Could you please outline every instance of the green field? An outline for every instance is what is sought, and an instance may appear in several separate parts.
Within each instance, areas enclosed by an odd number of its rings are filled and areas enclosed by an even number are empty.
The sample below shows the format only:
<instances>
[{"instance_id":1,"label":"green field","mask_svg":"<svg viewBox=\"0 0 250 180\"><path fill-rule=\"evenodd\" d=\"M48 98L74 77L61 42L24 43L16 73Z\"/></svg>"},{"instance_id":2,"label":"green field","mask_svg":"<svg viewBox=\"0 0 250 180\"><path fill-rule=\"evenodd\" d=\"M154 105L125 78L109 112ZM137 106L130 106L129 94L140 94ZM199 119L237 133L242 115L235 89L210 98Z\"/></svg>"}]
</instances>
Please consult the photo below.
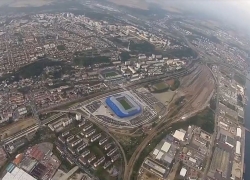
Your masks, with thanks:
<instances>
[{"instance_id":1,"label":"green field","mask_svg":"<svg viewBox=\"0 0 250 180\"><path fill-rule=\"evenodd\" d=\"M120 104L122 105L125 110L131 109L131 105L124 99L120 99L122 100L119 100Z\"/></svg>"},{"instance_id":2,"label":"green field","mask_svg":"<svg viewBox=\"0 0 250 180\"><path fill-rule=\"evenodd\" d=\"M167 84L163 82L159 82L159 83L154 84L155 89L160 90L169 88L168 87L168 85Z\"/></svg>"},{"instance_id":3,"label":"green field","mask_svg":"<svg viewBox=\"0 0 250 180\"><path fill-rule=\"evenodd\" d=\"M111 72L105 73L105 77L110 77L118 75L117 74L117 72L113 71Z\"/></svg>"}]
</instances>

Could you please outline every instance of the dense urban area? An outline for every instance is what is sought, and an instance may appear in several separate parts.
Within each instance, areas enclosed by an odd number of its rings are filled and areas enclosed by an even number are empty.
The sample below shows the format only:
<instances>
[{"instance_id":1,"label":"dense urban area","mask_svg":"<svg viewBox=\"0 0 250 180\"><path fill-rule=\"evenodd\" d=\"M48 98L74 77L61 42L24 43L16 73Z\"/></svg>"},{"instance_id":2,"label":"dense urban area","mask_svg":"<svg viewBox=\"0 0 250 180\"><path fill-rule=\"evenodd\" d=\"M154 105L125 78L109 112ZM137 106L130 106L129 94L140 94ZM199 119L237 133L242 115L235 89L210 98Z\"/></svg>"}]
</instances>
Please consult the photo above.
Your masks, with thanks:
<instances>
[{"instance_id":1,"label":"dense urban area","mask_svg":"<svg viewBox=\"0 0 250 180\"><path fill-rule=\"evenodd\" d=\"M242 34L238 35L232 28L215 21L181 13L174 12L156 7L145 10L121 5L112 2L96 0L90 1L80 0L33 7L5 7L0 14L0 179L7 180L128 180L243 180L245 169L245 136L250 130L245 127L244 111L248 100L246 93L246 85L250 59L249 38Z\"/></svg>"}]
</instances>

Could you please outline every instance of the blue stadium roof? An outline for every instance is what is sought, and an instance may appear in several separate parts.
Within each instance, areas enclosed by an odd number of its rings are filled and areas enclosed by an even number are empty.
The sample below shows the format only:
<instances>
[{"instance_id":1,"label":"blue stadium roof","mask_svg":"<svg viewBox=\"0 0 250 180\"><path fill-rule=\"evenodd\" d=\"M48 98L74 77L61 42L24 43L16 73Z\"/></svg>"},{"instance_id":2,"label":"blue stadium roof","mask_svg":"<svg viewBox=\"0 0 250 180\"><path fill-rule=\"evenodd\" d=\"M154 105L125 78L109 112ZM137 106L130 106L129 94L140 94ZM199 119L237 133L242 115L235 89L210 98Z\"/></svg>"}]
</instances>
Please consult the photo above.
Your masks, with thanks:
<instances>
[{"instance_id":1,"label":"blue stadium roof","mask_svg":"<svg viewBox=\"0 0 250 180\"><path fill-rule=\"evenodd\" d=\"M118 117L123 118L133 116L141 112L141 107L132 100L131 97L126 94L118 94L120 95L112 96L108 97L105 102L107 102L106 103ZM117 99L123 97L124 97L131 103L132 107L130 109L126 110L124 108Z\"/></svg>"}]
</instances>

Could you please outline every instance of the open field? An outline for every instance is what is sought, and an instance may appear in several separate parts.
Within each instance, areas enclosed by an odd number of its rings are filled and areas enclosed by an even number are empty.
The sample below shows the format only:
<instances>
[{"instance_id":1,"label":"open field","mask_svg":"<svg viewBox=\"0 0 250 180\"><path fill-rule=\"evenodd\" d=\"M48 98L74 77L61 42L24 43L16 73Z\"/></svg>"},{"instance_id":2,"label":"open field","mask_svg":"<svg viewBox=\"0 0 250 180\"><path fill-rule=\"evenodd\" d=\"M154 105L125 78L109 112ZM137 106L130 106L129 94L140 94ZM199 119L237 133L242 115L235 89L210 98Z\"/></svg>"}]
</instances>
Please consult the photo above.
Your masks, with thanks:
<instances>
[{"instance_id":1,"label":"open field","mask_svg":"<svg viewBox=\"0 0 250 180\"><path fill-rule=\"evenodd\" d=\"M20 131L25 129L35 124L36 122L34 118L28 118L26 119L20 120L4 127L2 128L0 128L0 138L1 140L19 132Z\"/></svg>"},{"instance_id":2,"label":"open field","mask_svg":"<svg viewBox=\"0 0 250 180\"><path fill-rule=\"evenodd\" d=\"M153 94L154 96L155 97L162 103L165 105L168 105L173 99L176 93L173 91L169 91L167 92L159 93L155 93Z\"/></svg>"},{"instance_id":3,"label":"open field","mask_svg":"<svg viewBox=\"0 0 250 180\"><path fill-rule=\"evenodd\" d=\"M216 148L214 153L213 158L211 165L211 170L215 172L216 170L221 171L224 176L227 174L229 161L229 153L219 148Z\"/></svg>"},{"instance_id":4,"label":"open field","mask_svg":"<svg viewBox=\"0 0 250 180\"><path fill-rule=\"evenodd\" d=\"M141 176L138 177L138 180L158 180L159 178L158 177L151 173L146 170L145 169Z\"/></svg>"},{"instance_id":5,"label":"open field","mask_svg":"<svg viewBox=\"0 0 250 180\"><path fill-rule=\"evenodd\" d=\"M162 90L168 88L168 85L163 82L158 82L160 83L157 83L153 85L156 90Z\"/></svg>"},{"instance_id":6,"label":"open field","mask_svg":"<svg viewBox=\"0 0 250 180\"><path fill-rule=\"evenodd\" d=\"M115 134L115 138L116 137L123 148L125 153L126 153L126 157L128 160L132 157L131 156L134 152L136 148L141 142L144 138L145 136L132 137L124 135L119 134Z\"/></svg>"},{"instance_id":7,"label":"open field","mask_svg":"<svg viewBox=\"0 0 250 180\"><path fill-rule=\"evenodd\" d=\"M105 74L105 77L110 77L118 75L117 74L117 73L113 71L114 72L109 72Z\"/></svg>"}]
</instances>

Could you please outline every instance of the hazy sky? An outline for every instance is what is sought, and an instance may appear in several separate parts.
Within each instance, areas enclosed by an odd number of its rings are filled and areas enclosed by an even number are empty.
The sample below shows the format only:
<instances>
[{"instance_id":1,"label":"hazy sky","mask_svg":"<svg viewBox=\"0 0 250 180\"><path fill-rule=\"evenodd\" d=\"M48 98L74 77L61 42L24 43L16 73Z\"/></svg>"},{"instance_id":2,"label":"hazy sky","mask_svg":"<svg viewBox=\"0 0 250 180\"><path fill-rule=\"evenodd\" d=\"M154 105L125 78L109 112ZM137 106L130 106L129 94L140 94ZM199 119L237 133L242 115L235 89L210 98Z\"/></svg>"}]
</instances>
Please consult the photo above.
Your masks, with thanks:
<instances>
[{"instance_id":1,"label":"hazy sky","mask_svg":"<svg viewBox=\"0 0 250 180\"><path fill-rule=\"evenodd\" d=\"M53 1L55 0L0 0L0 6L6 5L15 7L32 6L30 7L35 6L40 6L48 4L52 2Z\"/></svg>"},{"instance_id":2,"label":"hazy sky","mask_svg":"<svg viewBox=\"0 0 250 180\"><path fill-rule=\"evenodd\" d=\"M221 19L226 22L226 21L231 22L231 23L236 25L241 28L246 26L249 30L250 33L250 0L130 0L128 1L133 1L152 2L160 4L161 6L165 5L166 6L175 6L182 9L188 10L199 13L204 13L208 15L213 15L213 16ZM58 1L56 2L64 1L66 0L0 0L0 6L2 5L19 6L39 6L43 5L48 4L52 1ZM67 0L70 1L72 0ZM120 1L122 0L117 0Z\"/></svg>"},{"instance_id":3,"label":"hazy sky","mask_svg":"<svg viewBox=\"0 0 250 180\"><path fill-rule=\"evenodd\" d=\"M232 24L237 26L239 28L247 28L250 34L250 0L146 0L149 2L156 2L166 6L173 6L182 9L188 10L193 12L197 12L197 15L202 14L211 15L212 17L216 17L224 21L224 22L228 22Z\"/></svg>"}]
</instances>

